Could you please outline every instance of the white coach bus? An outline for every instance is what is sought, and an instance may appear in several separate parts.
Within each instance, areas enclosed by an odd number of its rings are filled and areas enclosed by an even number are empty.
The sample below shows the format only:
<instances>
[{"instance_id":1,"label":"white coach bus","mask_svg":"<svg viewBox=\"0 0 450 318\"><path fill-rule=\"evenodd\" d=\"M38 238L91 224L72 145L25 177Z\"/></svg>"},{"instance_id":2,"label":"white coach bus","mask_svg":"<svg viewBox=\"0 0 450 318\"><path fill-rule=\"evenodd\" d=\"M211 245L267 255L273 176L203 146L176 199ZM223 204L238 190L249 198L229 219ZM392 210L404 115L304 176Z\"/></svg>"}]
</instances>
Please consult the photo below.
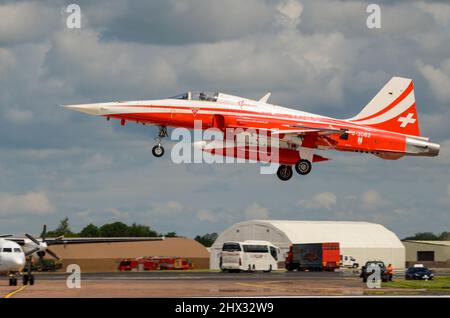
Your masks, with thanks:
<instances>
[{"instance_id":1,"label":"white coach bus","mask_svg":"<svg viewBox=\"0 0 450 318\"><path fill-rule=\"evenodd\" d=\"M278 269L278 262L280 255L280 249L269 242L265 241L246 241L242 242L225 242L223 245L220 260L220 269L223 271L263 271L268 272Z\"/></svg>"}]
</instances>

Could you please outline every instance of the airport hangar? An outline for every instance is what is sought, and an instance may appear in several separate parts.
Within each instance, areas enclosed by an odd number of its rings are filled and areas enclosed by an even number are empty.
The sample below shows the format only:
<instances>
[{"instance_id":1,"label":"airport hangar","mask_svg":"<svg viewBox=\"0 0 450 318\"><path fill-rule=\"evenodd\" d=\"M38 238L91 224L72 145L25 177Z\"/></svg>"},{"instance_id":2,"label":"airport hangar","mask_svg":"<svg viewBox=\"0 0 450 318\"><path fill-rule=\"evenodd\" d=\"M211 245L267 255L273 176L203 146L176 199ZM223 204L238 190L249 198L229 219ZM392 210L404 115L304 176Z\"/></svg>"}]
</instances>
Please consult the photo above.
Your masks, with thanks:
<instances>
[{"instance_id":1,"label":"airport hangar","mask_svg":"<svg viewBox=\"0 0 450 318\"><path fill-rule=\"evenodd\" d=\"M414 264L421 263L428 267L435 268L450 268L450 241L432 241L410 240L404 240L403 243L406 249L406 262L407 266L411 266Z\"/></svg>"},{"instance_id":2,"label":"airport hangar","mask_svg":"<svg viewBox=\"0 0 450 318\"><path fill-rule=\"evenodd\" d=\"M195 240L181 237L161 237L151 241L133 242L97 243L87 244L55 245L51 246L51 250L55 252L61 259L62 266L61 270L64 270L70 264L78 264L83 272L112 272L117 271L120 261L125 258L133 258L149 256L172 257L186 258L192 261L195 269L207 269L209 265L209 254L207 249Z\"/></svg>"},{"instance_id":3,"label":"airport hangar","mask_svg":"<svg viewBox=\"0 0 450 318\"><path fill-rule=\"evenodd\" d=\"M307 243L340 242L341 255L353 256L361 267L367 260L383 260L387 266L390 262L396 269L405 269L405 247L396 235L382 225L366 222L328 221L252 220L235 224L221 233L210 249L210 269L219 269L220 254L223 243L229 241L261 240L268 241L281 249L281 256L285 257L291 244Z\"/></svg>"}]
</instances>

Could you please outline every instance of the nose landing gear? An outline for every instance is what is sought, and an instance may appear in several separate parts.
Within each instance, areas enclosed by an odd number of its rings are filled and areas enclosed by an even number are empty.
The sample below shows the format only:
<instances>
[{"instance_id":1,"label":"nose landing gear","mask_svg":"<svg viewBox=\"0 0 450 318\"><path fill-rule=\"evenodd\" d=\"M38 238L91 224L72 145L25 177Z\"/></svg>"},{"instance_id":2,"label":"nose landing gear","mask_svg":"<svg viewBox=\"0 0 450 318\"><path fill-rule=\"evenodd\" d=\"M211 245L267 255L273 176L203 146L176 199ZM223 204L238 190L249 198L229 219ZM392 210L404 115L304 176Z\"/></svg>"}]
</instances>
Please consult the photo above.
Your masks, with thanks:
<instances>
[{"instance_id":1,"label":"nose landing gear","mask_svg":"<svg viewBox=\"0 0 450 318\"><path fill-rule=\"evenodd\" d=\"M9 278L9 286L17 286L17 278L13 275L12 274Z\"/></svg>"},{"instance_id":2,"label":"nose landing gear","mask_svg":"<svg viewBox=\"0 0 450 318\"><path fill-rule=\"evenodd\" d=\"M158 137L154 139L157 141L157 145L155 145L152 149L152 154L156 157L158 158L163 156L165 151L163 146L162 146L161 142L163 138L168 137L167 129L166 126L160 126L159 129Z\"/></svg>"},{"instance_id":3,"label":"nose landing gear","mask_svg":"<svg viewBox=\"0 0 450 318\"><path fill-rule=\"evenodd\" d=\"M293 171L291 166L285 165L280 165L277 171L277 175L279 179L283 181L287 181L292 178L293 174Z\"/></svg>"}]
</instances>

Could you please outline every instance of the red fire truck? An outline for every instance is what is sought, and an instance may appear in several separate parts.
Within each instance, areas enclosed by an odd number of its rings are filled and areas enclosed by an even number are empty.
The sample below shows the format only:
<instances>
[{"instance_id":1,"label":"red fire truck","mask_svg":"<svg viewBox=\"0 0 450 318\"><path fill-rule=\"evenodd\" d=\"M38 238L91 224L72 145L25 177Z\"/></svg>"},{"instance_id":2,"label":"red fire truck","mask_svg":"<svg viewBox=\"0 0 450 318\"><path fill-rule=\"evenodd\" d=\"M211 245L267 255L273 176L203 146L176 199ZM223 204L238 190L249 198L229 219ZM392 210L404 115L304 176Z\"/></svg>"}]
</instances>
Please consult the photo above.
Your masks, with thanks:
<instances>
[{"instance_id":1,"label":"red fire truck","mask_svg":"<svg viewBox=\"0 0 450 318\"><path fill-rule=\"evenodd\" d=\"M118 267L119 271L130 271L137 270L141 268L146 271L159 270L184 270L193 269L193 263L189 259L174 257L140 257L133 259L123 259L120 263Z\"/></svg>"}]
</instances>

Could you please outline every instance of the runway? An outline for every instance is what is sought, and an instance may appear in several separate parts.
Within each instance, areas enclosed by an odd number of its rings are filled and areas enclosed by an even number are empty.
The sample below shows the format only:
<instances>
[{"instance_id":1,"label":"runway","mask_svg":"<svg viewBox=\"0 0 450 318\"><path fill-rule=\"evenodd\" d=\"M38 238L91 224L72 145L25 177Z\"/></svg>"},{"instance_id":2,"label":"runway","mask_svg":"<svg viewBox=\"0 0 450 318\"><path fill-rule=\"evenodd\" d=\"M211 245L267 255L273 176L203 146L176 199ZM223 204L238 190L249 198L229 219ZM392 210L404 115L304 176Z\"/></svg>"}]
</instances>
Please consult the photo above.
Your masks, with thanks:
<instances>
[{"instance_id":1,"label":"runway","mask_svg":"<svg viewBox=\"0 0 450 318\"><path fill-rule=\"evenodd\" d=\"M409 294L407 290L400 291L389 288L374 290L367 288L366 284L362 283L357 273L350 272L290 272L280 271L269 273L235 273L203 272L159 272L91 273L85 273L81 275L81 288L68 288L66 281L69 274L61 273L36 273L36 284L22 289L22 286L10 287L4 276L0 281L0 294L3 298L8 295L15 298L36 298L53 297L57 298L78 297L98 297L102 298L127 297L245 297L272 296L357 296L370 295L375 292L380 295L385 294Z\"/></svg>"}]
</instances>

